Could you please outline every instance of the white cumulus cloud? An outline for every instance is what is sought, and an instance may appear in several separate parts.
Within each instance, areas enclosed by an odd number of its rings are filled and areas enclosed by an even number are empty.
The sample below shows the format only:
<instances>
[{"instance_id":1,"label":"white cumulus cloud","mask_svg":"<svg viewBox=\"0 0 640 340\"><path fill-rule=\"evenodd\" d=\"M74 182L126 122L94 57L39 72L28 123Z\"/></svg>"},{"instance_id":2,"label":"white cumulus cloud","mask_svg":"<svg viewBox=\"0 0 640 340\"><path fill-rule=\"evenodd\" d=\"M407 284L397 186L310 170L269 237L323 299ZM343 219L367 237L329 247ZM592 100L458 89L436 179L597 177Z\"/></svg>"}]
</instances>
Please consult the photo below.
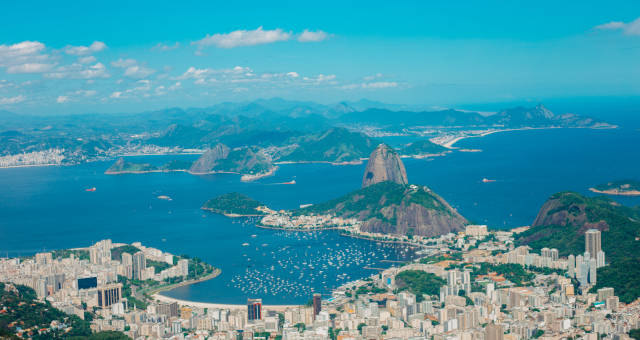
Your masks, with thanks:
<instances>
[{"instance_id":1,"label":"white cumulus cloud","mask_svg":"<svg viewBox=\"0 0 640 340\"><path fill-rule=\"evenodd\" d=\"M272 30L264 30L263 27L259 27L254 30L237 30L229 33L208 35L202 39L191 43L201 47L210 46L212 45L221 48L231 48L245 46L249 46L272 43L291 39L292 35L290 32L286 32L279 28Z\"/></svg>"},{"instance_id":2,"label":"white cumulus cloud","mask_svg":"<svg viewBox=\"0 0 640 340\"><path fill-rule=\"evenodd\" d=\"M56 100L56 102L60 104L68 102L69 98L68 96L58 96Z\"/></svg>"},{"instance_id":3,"label":"white cumulus cloud","mask_svg":"<svg viewBox=\"0 0 640 340\"><path fill-rule=\"evenodd\" d=\"M104 64L98 62L98 63L89 66L76 63L66 66L62 66L57 68L53 71L44 75L48 78L61 79L65 78L74 79L84 79L103 78L107 78L111 76L108 73Z\"/></svg>"},{"instance_id":4,"label":"white cumulus cloud","mask_svg":"<svg viewBox=\"0 0 640 340\"><path fill-rule=\"evenodd\" d=\"M598 30L619 30L623 32L623 33L627 35L640 36L640 17L632 21L627 23L619 21L614 21L596 26L595 29Z\"/></svg>"},{"instance_id":5,"label":"white cumulus cloud","mask_svg":"<svg viewBox=\"0 0 640 340\"><path fill-rule=\"evenodd\" d=\"M131 66L126 69L124 73L125 76L132 78L143 78L147 77L155 72L155 70L145 67L137 65L133 66Z\"/></svg>"},{"instance_id":6,"label":"white cumulus cloud","mask_svg":"<svg viewBox=\"0 0 640 340\"><path fill-rule=\"evenodd\" d=\"M26 73L40 73L45 72L50 70L54 65L50 64L38 63L26 63L24 64L14 65L7 67L7 73L13 74Z\"/></svg>"},{"instance_id":7,"label":"white cumulus cloud","mask_svg":"<svg viewBox=\"0 0 640 340\"><path fill-rule=\"evenodd\" d=\"M300 42L319 42L327 39L329 36L327 33L321 30L314 31L310 31L306 29L303 32L298 35L297 40Z\"/></svg>"},{"instance_id":8,"label":"white cumulus cloud","mask_svg":"<svg viewBox=\"0 0 640 340\"><path fill-rule=\"evenodd\" d=\"M49 55L44 53L46 46L38 41L24 41L19 43L8 45L4 44L0 45L0 67L7 67L7 73L30 73L45 72L55 66Z\"/></svg>"},{"instance_id":9,"label":"white cumulus cloud","mask_svg":"<svg viewBox=\"0 0 640 340\"><path fill-rule=\"evenodd\" d=\"M87 46L68 46L64 49L67 54L80 56L102 51L107 47L105 43L98 41L94 41L91 45Z\"/></svg>"},{"instance_id":10,"label":"white cumulus cloud","mask_svg":"<svg viewBox=\"0 0 640 340\"><path fill-rule=\"evenodd\" d=\"M16 104L24 101L25 99L26 101L26 97L22 95L17 95L19 96L11 97L0 97L0 105L7 105Z\"/></svg>"}]
</instances>

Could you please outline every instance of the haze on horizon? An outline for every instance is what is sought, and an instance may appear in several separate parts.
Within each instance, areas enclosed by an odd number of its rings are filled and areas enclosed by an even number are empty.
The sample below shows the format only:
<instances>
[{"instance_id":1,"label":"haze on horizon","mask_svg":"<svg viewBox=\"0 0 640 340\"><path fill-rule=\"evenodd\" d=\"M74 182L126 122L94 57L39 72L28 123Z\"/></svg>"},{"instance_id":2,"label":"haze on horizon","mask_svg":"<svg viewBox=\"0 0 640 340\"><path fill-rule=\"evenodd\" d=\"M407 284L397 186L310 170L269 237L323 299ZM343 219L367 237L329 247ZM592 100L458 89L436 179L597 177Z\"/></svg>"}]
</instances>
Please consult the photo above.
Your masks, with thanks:
<instances>
[{"instance_id":1,"label":"haze on horizon","mask_svg":"<svg viewBox=\"0 0 640 340\"><path fill-rule=\"evenodd\" d=\"M186 1L170 4L147 1L97 3L71 2L56 5L43 1L23 1L0 4L0 20L6 29L0 30L0 109L21 113L133 112L178 106L183 107L205 106L227 101L244 101L271 97L326 103L363 99L410 105L454 106L468 103L529 101L534 102L571 97L608 96L636 97L640 92L640 3L633 1L616 1L605 4L596 1L564 2L541 1L528 5L498 2L447 3L325 2L321 4L291 3L266 4L255 1L244 3L201 3Z\"/></svg>"}]
</instances>

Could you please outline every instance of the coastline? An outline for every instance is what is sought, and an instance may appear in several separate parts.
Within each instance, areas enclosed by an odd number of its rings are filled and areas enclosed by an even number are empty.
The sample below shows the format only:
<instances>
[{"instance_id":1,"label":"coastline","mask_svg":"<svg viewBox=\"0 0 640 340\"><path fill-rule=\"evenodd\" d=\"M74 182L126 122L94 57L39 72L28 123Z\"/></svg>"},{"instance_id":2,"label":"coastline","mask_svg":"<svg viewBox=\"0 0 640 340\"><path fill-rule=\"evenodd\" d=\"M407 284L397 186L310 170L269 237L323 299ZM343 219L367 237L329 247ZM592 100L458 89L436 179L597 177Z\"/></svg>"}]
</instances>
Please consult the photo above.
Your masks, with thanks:
<instances>
[{"instance_id":1,"label":"coastline","mask_svg":"<svg viewBox=\"0 0 640 340\"><path fill-rule=\"evenodd\" d=\"M152 298L157 301L171 303L175 302L181 305L191 306L200 308L217 309L242 310L246 310L247 306L243 304L226 304L212 303L192 301L173 298L163 295L157 293L152 295ZM288 309L295 308L302 305L263 305L262 308L269 310L283 312Z\"/></svg>"},{"instance_id":2,"label":"coastline","mask_svg":"<svg viewBox=\"0 0 640 340\"><path fill-rule=\"evenodd\" d=\"M484 137L495 133L504 132L522 131L537 130L565 129L590 129L594 130L611 129L616 129L618 126L604 127L558 127L553 126L549 127L527 127L519 128L505 129L487 130L478 134L472 135L467 135L455 137L454 139L447 141L443 143L435 143L449 149L454 150L459 149L453 146L461 140L469 138L473 138Z\"/></svg>"},{"instance_id":3,"label":"coastline","mask_svg":"<svg viewBox=\"0 0 640 340\"><path fill-rule=\"evenodd\" d=\"M595 188L589 188L590 191L595 193L602 194L620 196L640 196L640 191L635 190L625 191L619 191L618 189L604 190L599 190Z\"/></svg>"},{"instance_id":4,"label":"coastline","mask_svg":"<svg viewBox=\"0 0 640 340\"><path fill-rule=\"evenodd\" d=\"M280 168L277 166L275 166L268 171L263 173L253 174L255 175L247 174L243 174L241 177L241 181L244 182L249 182L257 180L263 178L275 175L276 171Z\"/></svg>"},{"instance_id":5,"label":"coastline","mask_svg":"<svg viewBox=\"0 0 640 340\"><path fill-rule=\"evenodd\" d=\"M203 277L196 279L181 282L164 286L154 288L149 291L150 295L153 296L157 295L161 292L171 290L176 288L190 285L201 282L207 281L216 277L221 274L221 269L215 268L213 272Z\"/></svg>"}]
</instances>

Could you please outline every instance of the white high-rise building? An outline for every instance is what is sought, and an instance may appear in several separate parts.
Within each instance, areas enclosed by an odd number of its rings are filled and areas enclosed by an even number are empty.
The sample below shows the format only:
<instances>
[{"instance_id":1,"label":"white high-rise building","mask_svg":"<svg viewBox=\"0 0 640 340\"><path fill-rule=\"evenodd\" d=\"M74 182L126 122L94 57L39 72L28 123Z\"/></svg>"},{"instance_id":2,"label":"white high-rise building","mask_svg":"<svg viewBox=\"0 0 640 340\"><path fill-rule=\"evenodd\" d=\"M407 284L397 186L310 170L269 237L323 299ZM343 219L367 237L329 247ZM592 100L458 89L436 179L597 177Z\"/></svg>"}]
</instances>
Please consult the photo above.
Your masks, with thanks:
<instances>
[{"instance_id":1,"label":"white high-rise building","mask_svg":"<svg viewBox=\"0 0 640 340\"><path fill-rule=\"evenodd\" d=\"M602 250L601 245L601 232L596 229L590 229L585 232L585 251L589 253L592 258L596 258L598 252Z\"/></svg>"},{"instance_id":2,"label":"white high-rise building","mask_svg":"<svg viewBox=\"0 0 640 340\"><path fill-rule=\"evenodd\" d=\"M574 255L569 255L568 258L568 273L569 277L574 278L575 278L575 271L576 263Z\"/></svg>"},{"instance_id":3,"label":"white high-rise building","mask_svg":"<svg viewBox=\"0 0 640 340\"><path fill-rule=\"evenodd\" d=\"M597 254L596 261L597 259L597 268L605 266L605 255L604 251L600 250Z\"/></svg>"}]
</instances>

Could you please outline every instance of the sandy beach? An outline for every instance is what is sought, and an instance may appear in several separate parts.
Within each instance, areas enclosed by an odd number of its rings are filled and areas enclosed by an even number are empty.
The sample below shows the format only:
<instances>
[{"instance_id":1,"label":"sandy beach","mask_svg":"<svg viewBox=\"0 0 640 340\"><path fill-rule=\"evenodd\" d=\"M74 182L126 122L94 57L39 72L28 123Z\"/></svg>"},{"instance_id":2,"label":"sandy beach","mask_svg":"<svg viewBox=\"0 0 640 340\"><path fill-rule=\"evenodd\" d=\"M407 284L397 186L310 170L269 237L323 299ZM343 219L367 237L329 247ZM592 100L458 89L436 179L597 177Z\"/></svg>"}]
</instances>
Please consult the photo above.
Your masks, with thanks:
<instances>
[{"instance_id":1,"label":"sandy beach","mask_svg":"<svg viewBox=\"0 0 640 340\"><path fill-rule=\"evenodd\" d=\"M216 309L242 310L246 310L248 306L241 304L225 304L209 303L192 301L177 299L165 296L159 294L155 294L151 296L156 301L172 303L172 302L176 302L180 305L184 305L201 308ZM263 305L263 309L282 312L288 309L299 307L301 305Z\"/></svg>"}]
</instances>

